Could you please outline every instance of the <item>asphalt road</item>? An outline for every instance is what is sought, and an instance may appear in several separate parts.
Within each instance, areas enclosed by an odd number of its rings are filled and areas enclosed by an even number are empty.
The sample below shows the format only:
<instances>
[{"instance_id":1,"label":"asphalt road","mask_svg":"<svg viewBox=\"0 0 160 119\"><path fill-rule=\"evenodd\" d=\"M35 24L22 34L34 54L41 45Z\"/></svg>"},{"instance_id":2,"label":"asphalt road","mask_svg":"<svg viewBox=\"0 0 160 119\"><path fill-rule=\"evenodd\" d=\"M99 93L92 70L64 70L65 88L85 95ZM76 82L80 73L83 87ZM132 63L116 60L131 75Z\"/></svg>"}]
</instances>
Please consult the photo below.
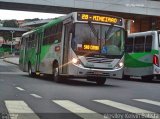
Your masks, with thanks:
<instances>
[{"instance_id":1,"label":"asphalt road","mask_svg":"<svg viewBox=\"0 0 160 119\"><path fill-rule=\"evenodd\" d=\"M3 62L4 61L0 60L0 113L1 111L0 119L6 119L8 116L11 119L79 119L83 118L88 119L102 119L106 118L121 119L153 118L160 119L160 81L156 80L152 82L144 82L138 79L136 80L129 80L107 79L105 86L98 86L94 83L85 81L78 79L68 79L62 83L56 83L49 79L43 77L39 78L34 78L28 77L27 73L24 73L19 70L18 66Z\"/></svg>"}]
</instances>

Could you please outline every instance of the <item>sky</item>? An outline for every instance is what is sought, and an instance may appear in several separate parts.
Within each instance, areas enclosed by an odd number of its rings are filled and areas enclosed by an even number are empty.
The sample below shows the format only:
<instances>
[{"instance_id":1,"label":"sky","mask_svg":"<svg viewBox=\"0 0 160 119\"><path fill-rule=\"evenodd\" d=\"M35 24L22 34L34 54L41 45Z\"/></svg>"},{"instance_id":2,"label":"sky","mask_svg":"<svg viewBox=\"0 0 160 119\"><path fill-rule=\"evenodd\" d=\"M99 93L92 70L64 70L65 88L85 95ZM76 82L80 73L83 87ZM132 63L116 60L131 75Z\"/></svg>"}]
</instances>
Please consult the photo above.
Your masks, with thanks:
<instances>
[{"instance_id":1,"label":"sky","mask_svg":"<svg viewBox=\"0 0 160 119\"><path fill-rule=\"evenodd\" d=\"M46 13L34 12L22 11L8 10L4 10L0 9L0 20L9 20L14 19L18 20L31 19L35 18L44 19L53 18L58 17L64 15L62 14L58 14L50 13Z\"/></svg>"}]
</instances>

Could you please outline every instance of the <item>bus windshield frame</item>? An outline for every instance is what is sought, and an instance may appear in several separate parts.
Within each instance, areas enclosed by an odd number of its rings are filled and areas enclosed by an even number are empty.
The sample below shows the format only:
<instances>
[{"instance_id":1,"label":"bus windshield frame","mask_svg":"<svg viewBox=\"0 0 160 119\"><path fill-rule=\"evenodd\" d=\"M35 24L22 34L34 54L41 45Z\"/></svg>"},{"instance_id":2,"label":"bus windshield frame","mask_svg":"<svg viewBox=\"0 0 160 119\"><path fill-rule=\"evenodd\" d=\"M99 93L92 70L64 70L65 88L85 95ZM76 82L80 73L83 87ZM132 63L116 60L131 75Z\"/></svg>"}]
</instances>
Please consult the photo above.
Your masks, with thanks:
<instances>
[{"instance_id":1,"label":"bus windshield frame","mask_svg":"<svg viewBox=\"0 0 160 119\"><path fill-rule=\"evenodd\" d=\"M115 26L113 24L109 25L104 24L88 23L80 23L78 22L74 24L74 27L72 33L72 37L71 46L73 50L77 55L94 56L112 58L121 58L124 54L124 46L125 32L124 28Z\"/></svg>"}]
</instances>

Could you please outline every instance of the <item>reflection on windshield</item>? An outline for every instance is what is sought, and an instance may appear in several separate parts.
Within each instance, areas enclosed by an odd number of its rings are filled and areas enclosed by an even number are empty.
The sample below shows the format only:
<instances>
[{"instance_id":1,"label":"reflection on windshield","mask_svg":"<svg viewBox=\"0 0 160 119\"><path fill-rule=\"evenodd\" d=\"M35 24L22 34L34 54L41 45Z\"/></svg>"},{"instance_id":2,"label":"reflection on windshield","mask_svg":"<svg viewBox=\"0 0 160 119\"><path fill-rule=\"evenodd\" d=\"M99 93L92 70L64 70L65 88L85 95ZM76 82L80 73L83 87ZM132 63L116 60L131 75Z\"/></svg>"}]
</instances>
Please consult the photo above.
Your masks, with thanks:
<instances>
[{"instance_id":1,"label":"reflection on windshield","mask_svg":"<svg viewBox=\"0 0 160 119\"><path fill-rule=\"evenodd\" d=\"M71 44L74 51L83 52L84 54L87 53L93 53L107 55L122 55L124 51L124 44L123 39L124 41L124 31L122 28L116 27L112 25L109 26L105 25L101 25L93 24L94 29L96 30L97 36L97 38L95 35L93 31L90 27L89 24L77 23L75 26L75 32L73 33L72 44Z\"/></svg>"}]
</instances>

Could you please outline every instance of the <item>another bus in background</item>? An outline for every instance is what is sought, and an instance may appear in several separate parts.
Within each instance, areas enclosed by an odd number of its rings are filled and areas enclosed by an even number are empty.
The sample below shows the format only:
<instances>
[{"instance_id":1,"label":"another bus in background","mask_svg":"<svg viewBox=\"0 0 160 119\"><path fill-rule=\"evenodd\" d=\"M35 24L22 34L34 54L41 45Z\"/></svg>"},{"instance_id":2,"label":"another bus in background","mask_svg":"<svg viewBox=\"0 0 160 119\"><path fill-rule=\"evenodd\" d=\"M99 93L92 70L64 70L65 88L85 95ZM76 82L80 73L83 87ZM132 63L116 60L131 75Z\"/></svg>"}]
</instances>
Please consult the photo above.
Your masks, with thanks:
<instances>
[{"instance_id":1,"label":"another bus in background","mask_svg":"<svg viewBox=\"0 0 160 119\"><path fill-rule=\"evenodd\" d=\"M103 85L105 82L107 77L117 78L121 78L123 73L124 51L124 42L126 35L124 23L124 19L114 16L104 14L81 12L74 12L62 17L57 18L47 24L44 25L22 35L20 58L19 62L20 64L20 68L24 71L28 71L29 75L40 74L49 74L53 76L54 80L58 82L64 79L62 77L70 77L87 78L87 80L96 82L99 85Z\"/></svg>"},{"instance_id":2,"label":"another bus in background","mask_svg":"<svg viewBox=\"0 0 160 119\"><path fill-rule=\"evenodd\" d=\"M129 35L128 34L128 38L126 41L126 46L125 51L126 49L125 58L125 63L124 74L124 78L130 78L130 76L133 76L140 77L144 80L147 81L152 80L154 76L157 76L159 79L160 73L160 64L159 66L160 60L160 39L160 31L148 31L146 32L133 33Z\"/></svg>"}]
</instances>

